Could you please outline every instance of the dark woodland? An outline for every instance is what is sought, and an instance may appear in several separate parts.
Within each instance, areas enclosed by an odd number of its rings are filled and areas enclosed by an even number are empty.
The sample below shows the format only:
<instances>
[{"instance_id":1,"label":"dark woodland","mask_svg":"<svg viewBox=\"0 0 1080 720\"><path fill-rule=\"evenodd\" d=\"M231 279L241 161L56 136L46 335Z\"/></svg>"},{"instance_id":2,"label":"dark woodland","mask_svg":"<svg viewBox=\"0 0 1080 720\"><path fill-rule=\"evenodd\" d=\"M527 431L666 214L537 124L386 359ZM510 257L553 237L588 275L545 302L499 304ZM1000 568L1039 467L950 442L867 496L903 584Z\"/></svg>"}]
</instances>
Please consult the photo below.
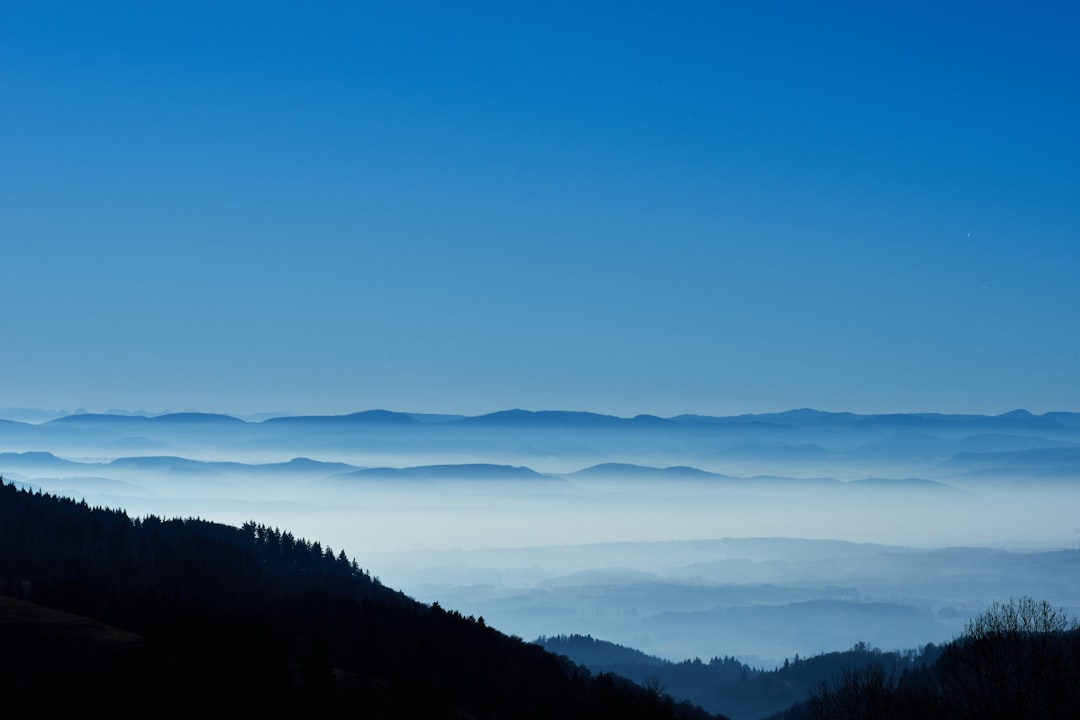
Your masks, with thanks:
<instances>
[{"instance_id":1,"label":"dark woodland","mask_svg":"<svg viewBox=\"0 0 1080 720\"><path fill-rule=\"evenodd\" d=\"M753 668L729 657L674 663L582 635L541 638L538 642L551 651L561 653L595 671L613 673L714 711L721 710L736 720L900 720L915 718L930 720L1074 720L1080 716L1080 627L1067 614L1043 601L1025 597L995 604L968 622L965 631L953 641L940 646L929 644L918 650L885 652L861 642L850 650L785 661L783 666L769 671Z\"/></svg>"},{"instance_id":2,"label":"dark woodland","mask_svg":"<svg viewBox=\"0 0 1080 720\"><path fill-rule=\"evenodd\" d=\"M705 718L707 713L611 675L594 675L568 661L486 626L484 620L421 604L384 586L340 552L252 522L239 528L193 519L130 518L122 511L90 507L84 502L0 486L0 624L0 692L6 710L27 709L37 714L107 712L110 716L152 717L238 716L242 717Z\"/></svg>"}]
</instances>

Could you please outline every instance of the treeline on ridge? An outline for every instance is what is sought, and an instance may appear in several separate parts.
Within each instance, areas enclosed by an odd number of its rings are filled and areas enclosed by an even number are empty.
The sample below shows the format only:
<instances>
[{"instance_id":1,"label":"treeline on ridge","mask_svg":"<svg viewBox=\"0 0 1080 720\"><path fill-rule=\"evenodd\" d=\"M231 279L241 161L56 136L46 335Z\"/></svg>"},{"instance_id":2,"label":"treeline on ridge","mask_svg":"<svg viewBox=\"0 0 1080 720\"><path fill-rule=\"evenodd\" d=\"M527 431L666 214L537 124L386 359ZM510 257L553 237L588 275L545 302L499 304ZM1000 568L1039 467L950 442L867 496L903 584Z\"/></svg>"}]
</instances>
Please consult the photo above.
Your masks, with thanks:
<instances>
[{"instance_id":1,"label":"treeline on ridge","mask_svg":"<svg viewBox=\"0 0 1080 720\"><path fill-rule=\"evenodd\" d=\"M1029 596L995 604L969 621L960 636L945 645L929 644L919 650L885 652L861 642L849 650L795 659L771 671L758 670L729 657L671 662L586 636L572 635L538 639L540 644L598 672L611 672L739 720L901 720L916 718L935 720L1073 720L1080 716L1080 625L1064 611Z\"/></svg>"},{"instance_id":2,"label":"treeline on ridge","mask_svg":"<svg viewBox=\"0 0 1080 720\"><path fill-rule=\"evenodd\" d=\"M840 676L814 687L808 699L777 715L770 720L852 720L859 717L895 720L918 717L930 720L1074 720L1080 716L1080 624L1062 610L1027 596L993 605L969 621L960 636L943 646L936 662L907 673L890 672L880 661L845 669Z\"/></svg>"},{"instance_id":3,"label":"treeline on ridge","mask_svg":"<svg viewBox=\"0 0 1080 720\"><path fill-rule=\"evenodd\" d=\"M607 672L624 677L646 686L659 688L676 698L684 699L713 712L722 712L736 719L758 719L775 713L803 700L823 682L839 676L847 669L877 662L891 674L902 675L934 663L941 652L941 647L930 644L919 650L887 652L860 642L849 650L829 652L803 658L798 656L769 671L746 664L733 657L715 657L705 662L698 658L673 662L587 636L564 635L537 639L539 644L552 652L564 655L596 672Z\"/></svg>"},{"instance_id":4,"label":"treeline on ridge","mask_svg":"<svg viewBox=\"0 0 1080 720\"><path fill-rule=\"evenodd\" d=\"M170 717L215 716L562 718L708 718L706 712L607 674L595 675L518 638L507 637L476 619L422 604L383 586L344 554L252 522L238 528L196 519L131 518L121 511L89 507L85 502L22 490L0 480L0 594L19 595L39 605L91 618L138 635L138 642L112 642L105 630L91 643L67 634L45 637L44 612L33 616L31 606L9 599L0 617L5 643L0 655L0 689L7 707L34 707L37 712L107 710L113 715Z\"/></svg>"}]
</instances>

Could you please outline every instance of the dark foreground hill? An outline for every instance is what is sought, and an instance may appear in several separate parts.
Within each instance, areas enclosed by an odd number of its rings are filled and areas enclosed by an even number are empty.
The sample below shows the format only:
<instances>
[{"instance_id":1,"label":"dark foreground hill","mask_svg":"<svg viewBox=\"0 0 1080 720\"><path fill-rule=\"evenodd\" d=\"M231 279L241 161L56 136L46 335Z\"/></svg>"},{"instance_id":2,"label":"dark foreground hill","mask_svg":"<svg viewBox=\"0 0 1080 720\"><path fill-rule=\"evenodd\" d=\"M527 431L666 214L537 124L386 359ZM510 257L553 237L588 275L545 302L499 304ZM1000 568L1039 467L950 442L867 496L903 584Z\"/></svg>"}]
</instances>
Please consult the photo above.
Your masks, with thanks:
<instances>
[{"instance_id":1,"label":"dark foreground hill","mask_svg":"<svg viewBox=\"0 0 1080 720\"><path fill-rule=\"evenodd\" d=\"M570 635L538 639L537 643L551 652L561 654L596 672L606 672L630 679L645 686L661 687L671 696L688 700L708 710L721 710L736 720L755 720L784 710L808 698L813 691L841 676L845 670L877 663L892 677L926 668L936 660L942 649L930 644L920 651L884 652L861 643L847 651L827 653L808 658L795 658L772 670L765 670L747 665L732 657L715 657L705 663L699 659L672 662L587 636Z\"/></svg>"},{"instance_id":2,"label":"dark foreground hill","mask_svg":"<svg viewBox=\"0 0 1080 720\"><path fill-rule=\"evenodd\" d=\"M83 502L27 492L0 482L0 594L21 596L0 603L0 693L6 709L27 709L39 716L72 711L134 717L214 717L643 718L708 717L704 712L606 674L594 676L566 660L486 626L483 620L419 603L378 583L343 554L252 522L238 528L197 520L130 519L124 512L89 507Z\"/></svg>"},{"instance_id":3,"label":"dark foreground hill","mask_svg":"<svg viewBox=\"0 0 1080 720\"><path fill-rule=\"evenodd\" d=\"M746 666L731 658L715 658L706 664L697 659L674 663L589 637L565 636L539 639L539 644L594 669L627 677L714 710L719 708L738 720L868 720L1075 720L1080 717L1080 625L1060 610L1027 596L1004 604L996 603L968 623L964 633L944 646L927 645L919 651L885 652L860 643L850 650L785 661L784 666L767 672Z\"/></svg>"}]
</instances>

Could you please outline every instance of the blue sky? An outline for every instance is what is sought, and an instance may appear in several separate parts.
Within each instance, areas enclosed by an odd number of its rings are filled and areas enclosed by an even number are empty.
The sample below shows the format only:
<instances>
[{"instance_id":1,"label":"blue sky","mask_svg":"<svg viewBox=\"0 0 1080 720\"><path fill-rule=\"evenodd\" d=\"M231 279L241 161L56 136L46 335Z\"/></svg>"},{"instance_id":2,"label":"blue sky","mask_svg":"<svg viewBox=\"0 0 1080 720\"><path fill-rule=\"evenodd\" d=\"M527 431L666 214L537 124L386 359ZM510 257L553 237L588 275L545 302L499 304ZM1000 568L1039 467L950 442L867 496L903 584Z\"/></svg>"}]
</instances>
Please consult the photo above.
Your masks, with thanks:
<instances>
[{"instance_id":1,"label":"blue sky","mask_svg":"<svg viewBox=\"0 0 1080 720\"><path fill-rule=\"evenodd\" d=\"M803 407L861 411L1080 410L1080 42L1080 11L1071 3L677 3L60 3L34 1L0 5L0 259L3 293L0 406L337 412L369 408L476 413L511 407L585 409L621 414L738 413Z\"/></svg>"}]
</instances>

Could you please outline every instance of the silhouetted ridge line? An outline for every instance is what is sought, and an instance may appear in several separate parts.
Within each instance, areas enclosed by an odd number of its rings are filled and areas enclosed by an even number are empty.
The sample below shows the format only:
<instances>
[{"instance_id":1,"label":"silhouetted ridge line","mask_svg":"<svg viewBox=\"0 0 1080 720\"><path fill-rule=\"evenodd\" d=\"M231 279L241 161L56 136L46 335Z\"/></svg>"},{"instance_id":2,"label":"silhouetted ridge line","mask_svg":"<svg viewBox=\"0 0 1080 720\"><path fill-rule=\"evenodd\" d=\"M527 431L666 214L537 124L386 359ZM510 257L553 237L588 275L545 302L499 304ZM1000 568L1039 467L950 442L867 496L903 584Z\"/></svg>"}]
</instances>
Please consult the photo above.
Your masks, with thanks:
<instances>
[{"instance_id":1,"label":"silhouetted ridge line","mask_svg":"<svg viewBox=\"0 0 1080 720\"><path fill-rule=\"evenodd\" d=\"M0 687L7 707L33 706L40 716L74 712L136 717L251 716L323 717L528 718L706 718L707 713L608 675L594 675L535 646L488 628L483 619L419 603L379 583L343 553L252 521L236 527L195 519L130 518L122 511L89 506L84 502L20 490L0 479L0 592L102 622L144 638L117 651L96 643L87 646L52 623L52 641L32 621L6 628L0 659ZM49 611L27 609L28 616L45 617ZM21 655L32 652L39 664L27 663ZM94 623L70 620L75 628Z\"/></svg>"}]
</instances>

